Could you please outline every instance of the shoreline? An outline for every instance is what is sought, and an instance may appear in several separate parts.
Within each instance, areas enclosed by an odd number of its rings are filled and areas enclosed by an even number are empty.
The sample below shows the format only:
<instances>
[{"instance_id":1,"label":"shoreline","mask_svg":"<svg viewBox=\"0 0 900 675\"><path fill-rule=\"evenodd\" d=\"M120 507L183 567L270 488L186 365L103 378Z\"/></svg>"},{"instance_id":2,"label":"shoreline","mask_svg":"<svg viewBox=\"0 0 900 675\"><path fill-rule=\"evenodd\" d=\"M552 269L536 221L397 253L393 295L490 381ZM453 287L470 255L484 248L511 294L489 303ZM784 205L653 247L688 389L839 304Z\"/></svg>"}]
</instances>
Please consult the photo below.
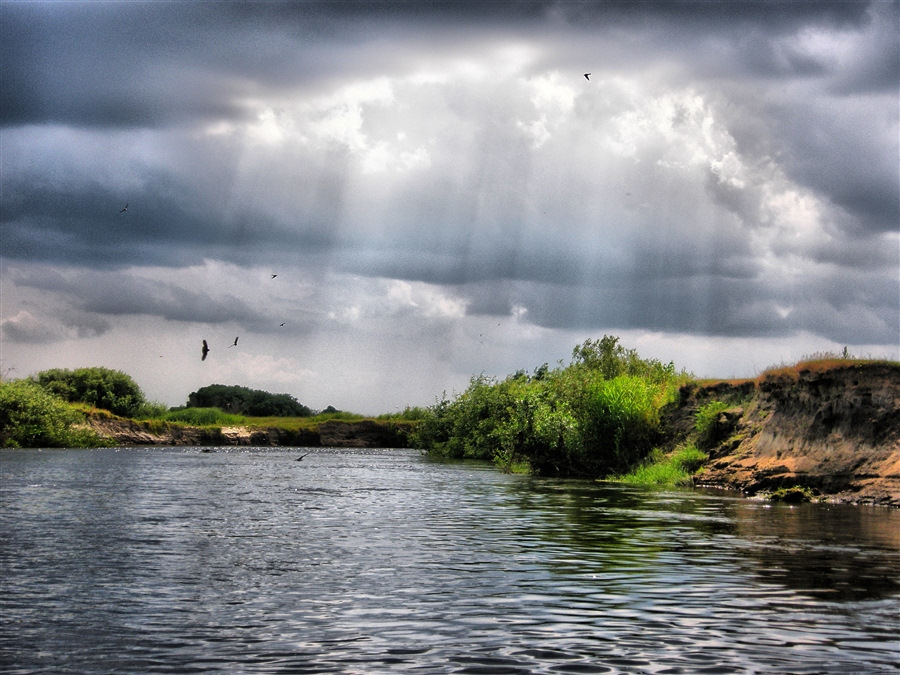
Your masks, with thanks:
<instances>
[{"instance_id":1,"label":"shoreline","mask_svg":"<svg viewBox=\"0 0 900 675\"><path fill-rule=\"evenodd\" d=\"M807 490L833 502L900 506L900 364L866 362L814 368L788 368L772 371L752 380L691 382L681 388L678 402L662 409L663 447L671 449L692 441L710 457L695 477L695 485L725 489L752 496L784 488ZM289 430L277 427L256 428L243 426L193 427L154 421L139 421L96 415L88 419L90 428L119 445L202 446L270 446L388 448L409 448L408 426L376 420L343 421L329 420L309 429ZM713 402L722 406L707 437L698 439L695 424L698 410Z\"/></svg>"}]
</instances>

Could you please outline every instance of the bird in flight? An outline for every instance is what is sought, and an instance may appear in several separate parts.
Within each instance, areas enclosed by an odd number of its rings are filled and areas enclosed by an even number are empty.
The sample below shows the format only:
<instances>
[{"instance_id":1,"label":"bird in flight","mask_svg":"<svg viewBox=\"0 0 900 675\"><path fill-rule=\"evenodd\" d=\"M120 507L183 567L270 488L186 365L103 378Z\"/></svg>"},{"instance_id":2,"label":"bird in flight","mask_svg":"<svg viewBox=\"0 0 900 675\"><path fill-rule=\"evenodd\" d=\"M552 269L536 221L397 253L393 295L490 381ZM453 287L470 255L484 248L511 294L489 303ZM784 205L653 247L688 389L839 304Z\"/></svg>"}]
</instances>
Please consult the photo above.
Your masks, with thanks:
<instances>
[{"instance_id":1,"label":"bird in flight","mask_svg":"<svg viewBox=\"0 0 900 675\"><path fill-rule=\"evenodd\" d=\"M126 205L120 210L120 214L121 213L127 212L128 208L128 203L126 203Z\"/></svg>"},{"instance_id":2,"label":"bird in flight","mask_svg":"<svg viewBox=\"0 0 900 675\"><path fill-rule=\"evenodd\" d=\"M275 274L271 274L271 278L273 279L277 277L279 275Z\"/></svg>"},{"instance_id":3,"label":"bird in flight","mask_svg":"<svg viewBox=\"0 0 900 675\"><path fill-rule=\"evenodd\" d=\"M280 322L280 327L284 327L285 325L285 324L283 321L281 324Z\"/></svg>"},{"instance_id":4,"label":"bird in flight","mask_svg":"<svg viewBox=\"0 0 900 675\"><path fill-rule=\"evenodd\" d=\"M228 347L230 348L236 346L237 346L239 337L235 337L233 344Z\"/></svg>"},{"instance_id":5,"label":"bird in flight","mask_svg":"<svg viewBox=\"0 0 900 675\"><path fill-rule=\"evenodd\" d=\"M202 355L201 359L203 362L206 358L210 350L208 346L207 341L204 339L202 342L202 352L201 350Z\"/></svg>"},{"instance_id":6,"label":"bird in flight","mask_svg":"<svg viewBox=\"0 0 900 675\"><path fill-rule=\"evenodd\" d=\"M586 79L586 80L590 81L590 77L591 73L585 73L584 76Z\"/></svg>"},{"instance_id":7,"label":"bird in flight","mask_svg":"<svg viewBox=\"0 0 900 675\"><path fill-rule=\"evenodd\" d=\"M307 453L297 458L295 461L301 461L310 453Z\"/></svg>"}]
</instances>

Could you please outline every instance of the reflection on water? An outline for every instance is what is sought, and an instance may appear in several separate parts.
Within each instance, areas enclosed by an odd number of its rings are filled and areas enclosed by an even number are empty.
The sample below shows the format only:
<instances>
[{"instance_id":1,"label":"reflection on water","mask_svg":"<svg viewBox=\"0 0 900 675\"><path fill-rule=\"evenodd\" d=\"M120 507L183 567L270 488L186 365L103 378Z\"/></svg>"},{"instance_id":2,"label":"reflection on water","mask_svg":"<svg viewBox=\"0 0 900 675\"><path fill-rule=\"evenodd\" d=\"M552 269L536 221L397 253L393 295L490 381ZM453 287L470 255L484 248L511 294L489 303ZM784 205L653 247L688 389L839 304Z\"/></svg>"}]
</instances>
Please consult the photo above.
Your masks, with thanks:
<instances>
[{"instance_id":1,"label":"reflection on water","mask_svg":"<svg viewBox=\"0 0 900 675\"><path fill-rule=\"evenodd\" d=\"M828 505L771 505L711 492L640 489L615 485L503 475L483 465L433 463L414 452L316 449L300 464L295 449L238 449L201 454L197 449L108 449L91 451L14 451L1 454L0 667L6 672L407 672L895 672L900 663L900 511Z\"/></svg>"}]
</instances>

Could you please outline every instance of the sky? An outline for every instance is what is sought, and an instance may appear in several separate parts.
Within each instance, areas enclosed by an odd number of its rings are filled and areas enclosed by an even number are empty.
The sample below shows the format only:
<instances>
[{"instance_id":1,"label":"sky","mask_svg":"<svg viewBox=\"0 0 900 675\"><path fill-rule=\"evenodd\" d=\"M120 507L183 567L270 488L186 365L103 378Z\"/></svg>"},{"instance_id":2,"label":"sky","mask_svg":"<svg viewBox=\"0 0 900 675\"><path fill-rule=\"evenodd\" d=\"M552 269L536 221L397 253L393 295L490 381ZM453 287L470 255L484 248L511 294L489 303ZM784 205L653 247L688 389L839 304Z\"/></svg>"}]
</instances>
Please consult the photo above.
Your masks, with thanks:
<instances>
[{"instance_id":1,"label":"sky","mask_svg":"<svg viewBox=\"0 0 900 675\"><path fill-rule=\"evenodd\" d=\"M150 399L175 407L203 385L234 384L295 396L303 405L380 415L459 394L474 375L498 376L570 362L573 348L586 340L617 334L621 345L703 377L752 377L768 367L829 351L900 360L900 1L690 2L490 2L4 2L0 6L0 376L24 377L45 369L102 366L129 373ZM211 349L201 362L201 340Z\"/></svg>"}]
</instances>

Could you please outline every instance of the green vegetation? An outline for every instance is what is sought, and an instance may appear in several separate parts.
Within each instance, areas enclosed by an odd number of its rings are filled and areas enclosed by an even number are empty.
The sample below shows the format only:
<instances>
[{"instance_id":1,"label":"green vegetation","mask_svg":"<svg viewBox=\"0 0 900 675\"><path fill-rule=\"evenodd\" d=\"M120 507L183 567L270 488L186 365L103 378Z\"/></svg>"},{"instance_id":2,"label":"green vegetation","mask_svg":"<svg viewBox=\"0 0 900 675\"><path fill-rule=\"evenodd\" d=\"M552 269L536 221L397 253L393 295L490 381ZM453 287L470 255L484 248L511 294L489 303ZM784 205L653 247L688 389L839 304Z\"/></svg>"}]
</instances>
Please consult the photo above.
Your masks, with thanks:
<instances>
[{"instance_id":1,"label":"green vegetation","mask_svg":"<svg viewBox=\"0 0 900 675\"><path fill-rule=\"evenodd\" d=\"M715 431L715 423L720 413L730 408L732 406L725 402L715 400L700 407L696 414L696 418L695 429L701 443L705 443L712 439Z\"/></svg>"},{"instance_id":2,"label":"green vegetation","mask_svg":"<svg viewBox=\"0 0 900 675\"><path fill-rule=\"evenodd\" d=\"M900 362L880 358L864 357L852 354L846 346L840 354L827 351L818 352L802 357L798 363L774 365L764 370L760 377L787 376L795 378L803 371L823 372L837 368L876 364L881 364L893 367L900 367Z\"/></svg>"},{"instance_id":3,"label":"green vegetation","mask_svg":"<svg viewBox=\"0 0 900 675\"><path fill-rule=\"evenodd\" d=\"M413 434L412 443L434 455L455 458L487 459L506 471L528 469L538 475L598 476L627 471L642 461L661 438L659 412L661 407L676 398L679 386L688 375L675 372L674 364L641 359L634 350L626 350L615 336L605 336L600 340L588 340L574 349L571 365L550 370L546 364L537 368L532 376L521 370L502 381L482 375L472 378L468 388L452 401L445 396L425 412Z\"/></svg>"},{"instance_id":4,"label":"green vegetation","mask_svg":"<svg viewBox=\"0 0 900 675\"><path fill-rule=\"evenodd\" d=\"M644 485L680 485L689 486L693 484L693 475L701 468L708 458L707 454L702 452L692 445L688 445L666 456L658 450L653 451L646 462L628 473L611 477L613 481Z\"/></svg>"},{"instance_id":5,"label":"green vegetation","mask_svg":"<svg viewBox=\"0 0 900 675\"><path fill-rule=\"evenodd\" d=\"M387 421L394 420L399 420L413 422L422 420L428 415L428 409L417 406L409 407L409 406L399 413L390 413L379 415L374 419Z\"/></svg>"},{"instance_id":6,"label":"green vegetation","mask_svg":"<svg viewBox=\"0 0 900 675\"><path fill-rule=\"evenodd\" d=\"M0 381L0 444L4 447L97 447L111 444L84 425L85 417L79 409L30 380Z\"/></svg>"},{"instance_id":7,"label":"green vegetation","mask_svg":"<svg viewBox=\"0 0 900 675\"><path fill-rule=\"evenodd\" d=\"M819 499L818 493L811 488L799 486L793 486L780 488L771 493L765 495L770 501L781 502L791 504L796 504L810 502Z\"/></svg>"},{"instance_id":8,"label":"green vegetation","mask_svg":"<svg viewBox=\"0 0 900 675\"><path fill-rule=\"evenodd\" d=\"M218 408L205 407L174 409L163 414L160 419L171 422L178 422L193 426L230 426L243 425L247 422L245 416L226 413Z\"/></svg>"},{"instance_id":9,"label":"green vegetation","mask_svg":"<svg viewBox=\"0 0 900 675\"><path fill-rule=\"evenodd\" d=\"M298 402L296 398L288 394L272 394L268 392L240 386L231 386L215 384L203 387L189 394L187 408L218 408L227 413L252 416L305 417L312 415L311 410Z\"/></svg>"},{"instance_id":10,"label":"green vegetation","mask_svg":"<svg viewBox=\"0 0 900 675\"><path fill-rule=\"evenodd\" d=\"M73 370L63 369L44 370L31 378L35 382L48 392L69 402L75 403L80 402L108 410L117 415L128 417L135 417L147 403L141 389L131 377L123 372L101 367L92 367Z\"/></svg>"}]
</instances>

